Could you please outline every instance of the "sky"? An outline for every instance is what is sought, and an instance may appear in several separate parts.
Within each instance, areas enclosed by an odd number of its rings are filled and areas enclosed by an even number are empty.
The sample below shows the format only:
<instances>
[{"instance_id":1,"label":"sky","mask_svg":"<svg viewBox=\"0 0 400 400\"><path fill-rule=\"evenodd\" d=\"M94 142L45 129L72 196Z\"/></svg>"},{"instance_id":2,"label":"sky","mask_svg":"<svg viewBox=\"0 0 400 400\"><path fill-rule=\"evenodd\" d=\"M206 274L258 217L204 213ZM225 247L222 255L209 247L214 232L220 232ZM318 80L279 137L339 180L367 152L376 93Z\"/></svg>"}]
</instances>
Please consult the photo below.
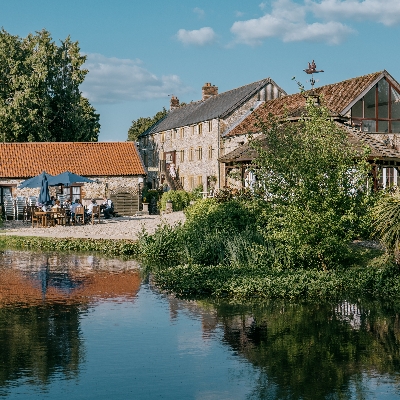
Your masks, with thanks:
<instances>
[{"instance_id":1,"label":"sky","mask_svg":"<svg viewBox=\"0 0 400 400\"><path fill-rule=\"evenodd\" d=\"M324 72L314 76L319 86L386 69L396 79L400 82L400 54L398 50L400 35L400 0L275 0L271 1L251 0L154 0L150 1L134 0L15 0L1 1L0 24L9 33L23 37L46 28L57 43L69 35L73 41L79 41L81 52L88 57L84 67L90 71L80 89L100 115L101 128L98 141L125 141L132 121L140 117L152 116L163 108L169 109L170 95L177 96L182 103L201 99L201 88L207 81L217 86L219 93L269 77L289 94L297 92L298 88L293 76L306 87L310 88L309 77L303 71L313 59Z\"/></svg>"}]
</instances>

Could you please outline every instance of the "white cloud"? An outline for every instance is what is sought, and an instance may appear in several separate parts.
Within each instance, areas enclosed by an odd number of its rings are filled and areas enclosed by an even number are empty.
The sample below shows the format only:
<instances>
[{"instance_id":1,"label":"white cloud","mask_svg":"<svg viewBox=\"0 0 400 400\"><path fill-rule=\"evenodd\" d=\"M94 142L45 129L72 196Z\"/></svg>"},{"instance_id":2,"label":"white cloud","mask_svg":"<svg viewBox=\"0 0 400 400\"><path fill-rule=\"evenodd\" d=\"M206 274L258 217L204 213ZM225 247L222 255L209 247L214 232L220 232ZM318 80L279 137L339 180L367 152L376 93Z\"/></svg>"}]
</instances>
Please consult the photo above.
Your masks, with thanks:
<instances>
[{"instance_id":1,"label":"white cloud","mask_svg":"<svg viewBox=\"0 0 400 400\"><path fill-rule=\"evenodd\" d=\"M241 17L245 14L243 12L239 11L235 11L235 16L237 17Z\"/></svg>"},{"instance_id":2,"label":"white cloud","mask_svg":"<svg viewBox=\"0 0 400 400\"><path fill-rule=\"evenodd\" d=\"M264 10L267 6L267 2L263 2L259 4L259 8L262 10Z\"/></svg>"},{"instance_id":3,"label":"white cloud","mask_svg":"<svg viewBox=\"0 0 400 400\"><path fill-rule=\"evenodd\" d=\"M273 37L279 38L286 42L300 41L325 42L331 44L337 44L345 40L348 35L354 32L351 28L339 22L333 22L331 21L323 23L316 22L310 24L306 22L307 7L303 5L300 5L290 0L277 0L272 5L272 12L256 19L252 19L244 21L238 21L233 24L230 31L236 36L236 41L252 45L260 44L262 40Z\"/></svg>"},{"instance_id":4,"label":"white cloud","mask_svg":"<svg viewBox=\"0 0 400 400\"><path fill-rule=\"evenodd\" d=\"M193 12L197 14L199 18L204 18L205 14L205 11L197 7L196 6L193 10Z\"/></svg>"},{"instance_id":5,"label":"white cloud","mask_svg":"<svg viewBox=\"0 0 400 400\"><path fill-rule=\"evenodd\" d=\"M212 28L208 27L204 27L198 30L191 30L191 31L183 29L179 30L176 35L178 40L187 45L193 45L202 46L213 43L216 39L216 35Z\"/></svg>"},{"instance_id":6,"label":"white cloud","mask_svg":"<svg viewBox=\"0 0 400 400\"><path fill-rule=\"evenodd\" d=\"M322 0L320 1L306 0L306 4L316 17L323 18L327 20L338 20L347 19L359 21L369 20L381 23L387 26L391 26L400 23L400 0Z\"/></svg>"},{"instance_id":7,"label":"white cloud","mask_svg":"<svg viewBox=\"0 0 400 400\"><path fill-rule=\"evenodd\" d=\"M108 58L100 54L87 54L87 61L84 66L89 71L82 86L83 95L89 99L92 103L121 103L127 101L153 99L166 97L171 93L177 94L187 92L188 88L184 86L177 75L168 75L159 77L144 68L140 60Z\"/></svg>"}]
</instances>

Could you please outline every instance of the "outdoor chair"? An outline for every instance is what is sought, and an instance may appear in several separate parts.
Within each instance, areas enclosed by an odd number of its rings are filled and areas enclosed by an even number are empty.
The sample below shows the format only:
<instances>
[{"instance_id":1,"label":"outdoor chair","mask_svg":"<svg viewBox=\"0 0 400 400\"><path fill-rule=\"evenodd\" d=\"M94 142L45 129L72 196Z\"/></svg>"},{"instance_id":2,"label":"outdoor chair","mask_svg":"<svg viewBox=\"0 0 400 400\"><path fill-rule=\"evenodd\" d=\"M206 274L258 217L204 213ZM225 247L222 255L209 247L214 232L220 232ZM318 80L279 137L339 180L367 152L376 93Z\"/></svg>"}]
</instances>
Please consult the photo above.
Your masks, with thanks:
<instances>
[{"instance_id":1,"label":"outdoor chair","mask_svg":"<svg viewBox=\"0 0 400 400\"><path fill-rule=\"evenodd\" d=\"M92 225L93 225L96 218L98 219L98 223L100 223L100 206L93 206L92 212L91 215L91 221Z\"/></svg>"},{"instance_id":2,"label":"outdoor chair","mask_svg":"<svg viewBox=\"0 0 400 400\"><path fill-rule=\"evenodd\" d=\"M5 217L6 221L9 217L12 217L12 219L15 219L15 213L14 202L12 198L7 196L4 201L4 207Z\"/></svg>"},{"instance_id":3,"label":"outdoor chair","mask_svg":"<svg viewBox=\"0 0 400 400\"><path fill-rule=\"evenodd\" d=\"M30 206L35 206L37 201L37 197L33 196L29 196L27 201L27 205Z\"/></svg>"},{"instance_id":4,"label":"outdoor chair","mask_svg":"<svg viewBox=\"0 0 400 400\"><path fill-rule=\"evenodd\" d=\"M26 210L26 198L24 197L17 197L17 198L15 202L15 211L17 221L19 218L21 215L24 221L24 214Z\"/></svg>"},{"instance_id":5,"label":"outdoor chair","mask_svg":"<svg viewBox=\"0 0 400 400\"><path fill-rule=\"evenodd\" d=\"M54 215L54 219L57 223L59 225L66 225L66 210L62 208L58 210L57 214Z\"/></svg>"},{"instance_id":6,"label":"outdoor chair","mask_svg":"<svg viewBox=\"0 0 400 400\"><path fill-rule=\"evenodd\" d=\"M76 207L75 210L74 223L77 223L78 221L79 220L81 224L84 224L85 222L85 212L84 207Z\"/></svg>"},{"instance_id":7,"label":"outdoor chair","mask_svg":"<svg viewBox=\"0 0 400 400\"><path fill-rule=\"evenodd\" d=\"M32 206L31 211L31 215L32 227L34 227L35 222L36 224L36 226L39 227L39 224L42 225L42 215L37 215L36 212L40 210Z\"/></svg>"}]
</instances>

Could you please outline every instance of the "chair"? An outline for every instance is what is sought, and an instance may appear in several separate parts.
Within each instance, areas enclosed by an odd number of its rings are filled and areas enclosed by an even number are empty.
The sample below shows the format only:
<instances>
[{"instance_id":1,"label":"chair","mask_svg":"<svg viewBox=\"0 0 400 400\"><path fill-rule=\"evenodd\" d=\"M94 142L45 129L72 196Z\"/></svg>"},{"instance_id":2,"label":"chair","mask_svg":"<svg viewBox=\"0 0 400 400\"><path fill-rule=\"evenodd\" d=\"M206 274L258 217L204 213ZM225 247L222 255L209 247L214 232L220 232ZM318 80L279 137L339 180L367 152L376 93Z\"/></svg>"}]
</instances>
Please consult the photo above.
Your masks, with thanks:
<instances>
[{"instance_id":1,"label":"chair","mask_svg":"<svg viewBox=\"0 0 400 400\"><path fill-rule=\"evenodd\" d=\"M15 219L15 213L14 202L12 198L7 196L4 201L4 206L5 218L7 221L8 217L12 217L12 219Z\"/></svg>"},{"instance_id":2,"label":"chair","mask_svg":"<svg viewBox=\"0 0 400 400\"><path fill-rule=\"evenodd\" d=\"M27 201L27 205L30 206L35 206L37 202L37 197L31 196L29 196Z\"/></svg>"},{"instance_id":3,"label":"chair","mask_svg":"<svg viewBox=\"0 0 400 400\"><path fill-rule=\"evenodd\" d=\"M75 210L75 215L74 220L75 218L75 223L77 223L78 219L79 218L81 222L79 223L84 224L85 222L85 212L84 207L76 207Z\"/></svg>"},{"instance_id":4,"label":"chair","mask_svg":"<svg viewBox=\"0 0 400 400\"><path fill-rule=\"evenodd\" d=\"M54 219L56 220L59 225L66 225L66 210L62 208L58 211L58 213L54 215Z\"/></svg>"},{"instance_id":5,"label":"chair","mask_svg":"<svg viewBox=\"0 0 400 400\"><path fill-rule=\"evenodd\" d=\"M92 212L91 215L91 221L92 225L93 225L96 218L98 218L98 223L100 223L100 206L96 205L98 206L93 206Z\"/></svg>"},{"instance_id":6,"label":"chair","mask_svg":"<svg viewBox=\"0 0 400 400\"><path fill-rule=\"evenodd\" d=\"M19 216L22 216L23 220L24 220L26 209L26 198L24 197L17 197L15 203L15 211L17 221L19 218Z\"/></svg>"},{"instance_id":7,"label":"chair","mask_svg":"<svg viewBox=\"0 0 400 400\"><path fill-rule=\"evenodd\" d=\"M31 215L32 227L34 227L35 222L36 224L36 226L39 227L39 222L42 226L43 219L43 216L41 215L37 215L35 212L40 210L32 206L31 210L32 214Z\"/></svg>"}]
</instances>

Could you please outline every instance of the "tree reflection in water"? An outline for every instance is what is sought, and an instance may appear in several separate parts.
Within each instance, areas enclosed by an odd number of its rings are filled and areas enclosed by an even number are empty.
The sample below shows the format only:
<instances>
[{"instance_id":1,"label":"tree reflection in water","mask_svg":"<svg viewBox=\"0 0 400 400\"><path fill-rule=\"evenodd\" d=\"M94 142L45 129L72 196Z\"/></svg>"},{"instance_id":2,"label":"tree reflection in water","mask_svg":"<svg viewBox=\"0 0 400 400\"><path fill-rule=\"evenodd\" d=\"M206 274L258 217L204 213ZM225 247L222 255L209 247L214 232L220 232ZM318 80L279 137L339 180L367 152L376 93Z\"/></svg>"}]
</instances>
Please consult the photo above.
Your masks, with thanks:
<instances>
[{"instance_id":1,"label":"tree reflection in water","mask_svg":"<svg viewBox=\"0 0 400 400\"><path fill-rule=\"evenodd\" d=\"M10 385L15 385L21 380L37 385L49 384L53 375L61 373L65 379L76 378L79 373L79 367L84 360L84 347L81 339L80 322L81 314L96 302L106 299L122 298L133 300L138 292L141 280L135 262L125 262L95 257L91 255L65 255L15 251L0 252L0 395L2 395L1 387L6 388Z\"/></svg>"},{"instance_id":2,"label":"tree reflection in water","mask_svg":"<svg viewBox=\"0 0 400 400\"><path fill-rule=\"evenodd\" d=\"M364 398L364 391L369 390L365 385L365 376L388 375L398 384L400 383L400 332L399 313L376 303L364 303L362 307L345 302L339 305L322 304L298 305L275 302L252 307L222 305L216 307L218 321L223 327L223 341L258 368L260 372L257 383L251 398L297 399L352 398L351 390L355 390L360 398Z\"/></svg>"},{"instance_id":3,"label":"tree reflection in water","mask_svg":"<svg viewBox=\"0 0 400 400\"><path fill-rule=\"evenodd\" d=\"M0 347L0 386L6 386L11 382L22 378L30 380L36 384L46 384L54 373L62 373L66 378L78 376L79 364L84 359L84 350L80 339L79 316L81 311L77 305L66 306L61 304L54 304L49 306L17 307L11 307L0 308Z\"/></svg>"}]
</instances>

